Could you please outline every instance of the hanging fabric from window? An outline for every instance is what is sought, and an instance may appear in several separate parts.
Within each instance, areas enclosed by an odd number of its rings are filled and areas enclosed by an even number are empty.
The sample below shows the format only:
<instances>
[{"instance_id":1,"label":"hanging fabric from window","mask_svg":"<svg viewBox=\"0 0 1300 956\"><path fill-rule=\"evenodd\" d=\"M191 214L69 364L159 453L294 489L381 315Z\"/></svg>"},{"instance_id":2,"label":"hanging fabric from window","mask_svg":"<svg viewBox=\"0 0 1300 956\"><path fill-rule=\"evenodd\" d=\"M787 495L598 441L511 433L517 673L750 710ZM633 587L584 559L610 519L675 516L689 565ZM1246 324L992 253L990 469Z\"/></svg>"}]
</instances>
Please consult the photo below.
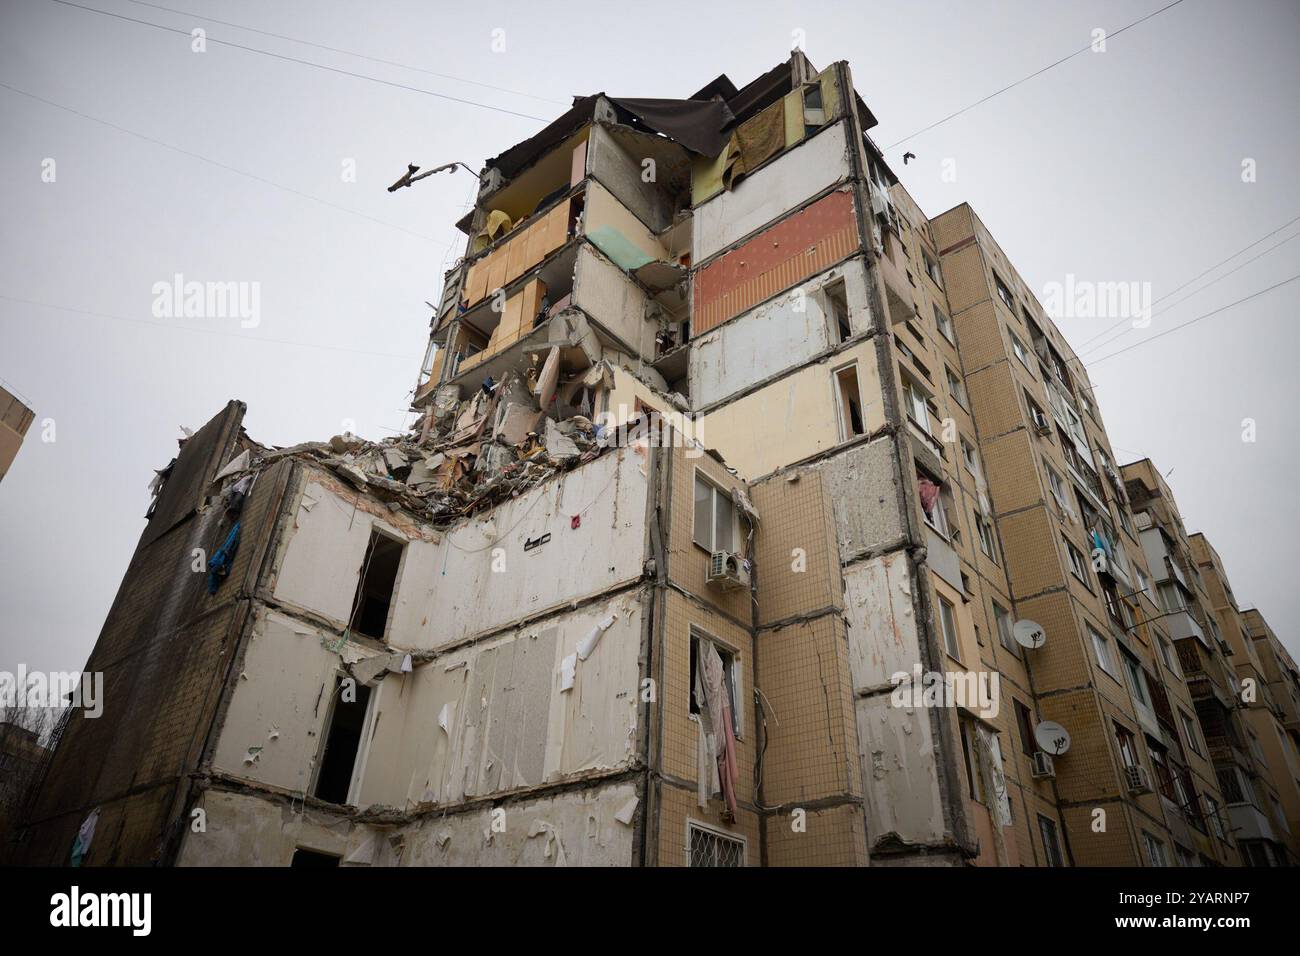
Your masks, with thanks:
<instances>
[{"instance_id":1,"label":"hanging fabric from window","mask_svg":"<svg viewBox=\"0 0 1300 956\"><path fill-rule=\"evenodd\" d=\"M933 518L935 505L940 493L940 486L926 478L918 478L918 490L922 507L927 518Z\"/></svg>"},{"instance_id":2,"label":"hanging fabric from window","mask_svg":"<svg viewBox=\"0 0 1300 956\"><path fill-rule=\"evenodd\" d=\"M730 818L734 821L737 810L737 785L738 779L735 742L731 703L723 662L712 641L701 640L699 646L702 666L697 667L697 682L702 674L703 704L701 708L701 737L709 728L714 760L703 760L697 772L701 778L707 771L711 781L716 779Z\"/></svg>"}]
</instances>

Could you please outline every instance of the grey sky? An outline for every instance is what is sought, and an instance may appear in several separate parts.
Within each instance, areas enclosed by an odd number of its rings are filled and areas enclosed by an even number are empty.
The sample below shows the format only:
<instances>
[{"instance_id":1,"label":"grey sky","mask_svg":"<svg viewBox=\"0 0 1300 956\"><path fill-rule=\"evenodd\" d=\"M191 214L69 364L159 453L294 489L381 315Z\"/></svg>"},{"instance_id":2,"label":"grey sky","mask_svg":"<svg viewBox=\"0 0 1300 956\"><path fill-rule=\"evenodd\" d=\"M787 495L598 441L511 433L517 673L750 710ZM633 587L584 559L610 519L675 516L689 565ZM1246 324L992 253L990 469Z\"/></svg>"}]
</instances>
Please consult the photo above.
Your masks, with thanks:
<instances>
[{"instance_id":1,"label":"grey sky","mask_svg":"<svg viewBox=\"0 0 1300 956\"><path fill-rule=\"evenodd\" d=\"M402 428L442 271L463 248L454 226L476 185L463 170L390 195L384 189L406 166L461 160L475 168L544 123L222 46L193 54L187 37L41 0L0 0L0 82L140 135L135 136L0 87L0 377L35 405L37 419L0 491L0 668L79 669L92 647L142 527L152 472L172 458L180 424L198 428L231 397L248 402L247 430L262 443L287 444L336 434L348 418L367 437ZM1295 103L1300 83L1300 6L1292 0L1185 3L889 152L890 160L929 215L969 200L1033 288L1066 278L1150 281L1157 297L1300 214ZM883 147L1089 43L1094 27L1113 31L1165 2L565 4L157 0L160 4L523 93L510 93L347 56L121 0L76 0L85 5L318 63L546 119L559 115L575 93L685 97L722 71L742 84L786 57L797 29L814 64L848 59L859 90L881 122L872 135ZM1091 368L1105 422L1122 462L1149 455L1169 477L1191 530L1203 530L1221 553L1242 606L1256 605L1299 657L1300 591L1292 582L1297 506L1286 482L1300 464L1291 413L1297 399L1295 306L1298 282ZM155 319L152 286L179 273L188 279L261 283L261 325L241 330L239 320ZM1300 272L1300 240L1287 243L1087 358L1100 357ZM1078 318L1060 323L1076 347L1112 323ZM1190 287L1194 289L1300 230L1298 223ZM1257 420L1257 442L1242 443L1241 420ZM1257 160L1258 181L1241 182L1241 161ZM956 160L956 183L940 180L942 159ZM42 182L44 159L56 160L56 182ZM56 441L41 441L45 418L55 421ZM493 30L504 30L505 52L492 52ZM356 183L341 177L347 159L356 160Z\"/></svg>"}]
</instances>

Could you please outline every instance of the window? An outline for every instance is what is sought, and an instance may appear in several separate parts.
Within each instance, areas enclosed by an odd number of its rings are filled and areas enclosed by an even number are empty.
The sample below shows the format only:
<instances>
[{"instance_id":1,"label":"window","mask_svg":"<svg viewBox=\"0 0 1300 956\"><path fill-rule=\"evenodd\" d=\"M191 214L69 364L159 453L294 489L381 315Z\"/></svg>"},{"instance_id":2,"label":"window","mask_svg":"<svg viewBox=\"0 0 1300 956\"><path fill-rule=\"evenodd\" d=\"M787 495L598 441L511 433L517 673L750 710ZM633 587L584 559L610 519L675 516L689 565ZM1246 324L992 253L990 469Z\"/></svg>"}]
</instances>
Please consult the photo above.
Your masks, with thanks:
<instances>
[{"instance_id":1,"label":"window","mask_svg":"<svg viewBox=\"0 0 1300 956\"><path fill-rule=\"evenodd\" d=\"M1195 753L1203 756L1204 754L1201 744L1200 737L1195 723L1185 712L1180 709L1178 713L1184 734L1187 739L1188 746Z\"/></svg>"},{"instance_id":2,"label":"window","mask_svg":"<svg viewBox=\"0 0 1300 956\"><path fill-rule=\"evenodd\" d=\"M1118 680L1117 672L1111 654L1109 640L1090 626L1087 626L1088 630L1098 664L1110 676Z\"/></svg>"},{"instance_id":3,"label":"window","mask_svg":"<svg viewBox=\"0 0 1300 956\"><path fill-rule=\"evenodd\" d=\"M916 475L919 495L925 520L945 541L950 539L950 531L946 516L946 509L943 487L919 469ZM929 507L925 505L929 500Z\"/></svg>"},{"instance_id":4,"label":"window","mask_svg":"<svg viewBox=\"0 0 1300 956\"><path fill-rule=\"evenodd\" d=\"M933 308L937 330L950 342L955 342L954 334L950 318L935 304Z\"/></svg>"},{"instance_id":5,"label":"window","mask_svg":"<svg viewBox=\"0 0 1300 956\"><path fill-rule=\"evenodd\" d=\"M1091 590L1087 564L1081 552L1067 540L1063 539L1072 573Z\"/></svg>"},{"instance_id":6,"label":"window","mask_svg":"<svg viewBox=\"0 0 1300 956\"><path fill-rule=\"evenodd\" d=\"M1038 823L1045 856L1046 866L1059 867L1064 866L1058 839L1056 824L1053 820L1038 814Z\"/></svg>"},{"instance_id":7,"label":"window","mask_svg":"<svg viewBox=\"0 0 1300 956\"><path fill-rule=\"evenodd\" d=\"M841 343L852 337L852 332L844 282L840 280L827 286L824 293L825 306L831 333L837 343Z\"/></svg>"},{"instance_id":8,"label":"window","mask_svg":"<svg viewBox=\"0 0 1300 956\"><path fill-rule=\"evenodd\" d=\"M689 866L694 867L727 867L738 868L744 866L744 841L694 823L689 821L687 834Z\"/></svg>"},{"instance_id":9,"label":"window","mask_svg":"<svg viewBox=\"0 0 1300 956\"><path fill-rule=\"evenodd\" d=\"M692 633L689 654L689 714L698 715L704 702L698 699L696 692L697 683L698 663L704 643L712 643L722 662L723 670L723 682L728 695L732 719L733 735L739 739L742 735L740 719L742 711L739 705L739 690L736 660L734 653L709 637Z\"/></svg>"},{"instance_id":10,"label":"window","mask_svg":"<svg viewBox=\"0 0 1300 956\"><path fill-rule=\"evenodd\" d=\"M1143 829L1142 836L1149 864L1154 867L1168 867L1169 863L1164 844L1150 833Z\"/></svg>"},{"instance_id":11,"label":"window","mask_svg":"<svg viewBox=\"0 0 1300 956\"><path fill-rule=\"evenodd\" d=\"M1181 678L1181 674L1177 665L1176 656L1172 653L1169 641L1162 637L1158 637L1158 645L1162 661L1166 667L1174 677Z\"/></svg>"},{"instance_id":12,"label":"window","mask_svg":"<svg viewBox=\"0 0 1300 956\"><path fill-rule=\"evenodd\" d=\"M1289 834L1291 831L1282 807L1278 799L1270 793L1269 797L1274 816L1282 829Z\"/></svg>"},{"instance_id":13,"label":"window","mask_svg":"<svg viewBox=\"0 0 1300 956\"><path fill-rule=\"evenodd\" d=\"M1121 649L1121 655L1128 679L1131 696L1141 707L1150 708L1150 703L1144 673L1140 663L1136 658L1126 651Z\"/></svg>"},{"instance_id":14,"label":"window","mask_svg":"<svg viewBox=\"0 0 1300 956\"><path fill-rule=\"evenodd\" d=\"M959 640L953 604L940 595L938 598L941 626L945 649L949 656L960 661L961 656Z\"/></svg>"},{"instance_id":15,"label":"window","mask_svg":"<svg viewBox=\"0 0 1300 956\"><path fill-rule=\"evenodd\" d=\"M978 454L970 443L963 437L959 438L962 460L965 467L973 476L979 477L980 473L978 458Z\"/></svg>"},{"instance_id":16,"label":"window","mask_svg":"<svg viewBox=\"0 0 1300 956\"><path fill-rule=\"evenodd\" d=\"M977 511L973 511L974 522L980 544L981 551L992 560L997 561L992 529L987 520Z\"/></svg>"},{"instance_id":17,"label":"window","mask_svg":"<svg viewBox=\"0 0 1300 956\"><path fill-rule=\"evenodd\" d=\"M1013 698L1014 707L1016 715L1019 735L1023 753L1031 757L1037 750L1033 729L1032 715L1028 707L1020 701Z\"/></svg>"},{"instance_id":18,"label":"window","mask_svg":"<svg viewBox=\"0 0 1300 956\"><path fill-rule=\"evenodd\" d=\"M1219 789L1229 804L1237 804L1251 802L1245 795L1249 790L1243 788L1235 766L1216 770L1219 783Z\"/></svg>"},{"instance_id":19,"label":"window","mask_svg":"<svg viewBox=\"0 0 1300 956\"><path fill-rule=\"evenodd\" d=\"M965 386L958 376L949 368L945 367L945 373L949 390L957 402L965 409L968 405Z\"/></svg>"},{"instance_id":20,"label":"window","mask_svg":"<svg viewBox=\"0 0 1300 956\"><path fill-rule=\"evenodd\" d=\"M1117 743L1123 765L1127 768L1134 768L1140 766L1138 759L1135 739L1133 734L1125 728L1117 724L1114 728Z\"/></svg>"},{"instance_id":21,"label":"window","mask_svg":"<svg viewBox=\"0 0 1300 956\"><path fill-rule=\"evenodd\" d=\"M735 508L729 496L710 482L697 470L695 474L693 542L710 552L724 551L735 552Z\"/></svg>"},{"instance_id":22,"label":"window","mask_svg":"<svg viewBox=\"0 0 1300 956\"><path fill-rule=\"evenodd\" d=\"M1068 501L1062 477L1044 460L1043 464L1046 470L1049 488L1057 503L1064 508L1068 505Z\"/></svg>"},{"instance_id":23,"label":"window","mask_svg":"<svg viewBox=\"0 0 1300 956\"><path fill-rule=\"evenodd\" d=\"M1138 584L1138 591L1145 594L1150 598L1152 595L1150 589L1151 579L1139 568L1134 568Z\"/></svg>"},{"instance_id":24,"label":"window","mask_svg":"<svg viewBox=\"0 0 1300 956\"><path fill-rule=\"evenodd\" d=\"M903 381L904 396L909 415L928 435L929 432L929 422L927 406L925 396L915 382L904 376Z\"/></svg>"},{"instance_id":25,"label":"window","mask_svg":"<svg viewBox=\"0 0 1300 956\"><path fill-rule=\"evenodd\" d=\"M1041 406L1025 391L1024 395L1028 409L1030 419L1034 428L1040 431L1051 431L1051 424Z\"/></svg>"},{"instance_id":26,"label":"window","mask_svg":"<svg viewBox=\"0 0 1300 956\"><path fill-rule=\"evenodd\" d=\"M1032 368L1026 348L1019 338L1013 333L1009 331L1008 334L1012 343L1013 352L1025 368L1032 373Z\"/></svg>"},{"instance_id":27,"label":"window","mask_svg":"<svg viewBox=\"0 0 1300 956\"><path fill-rule=\"evenodd\" d=\"M995 272L993 278L997 295L1008 309L1015 313L1015 306L1014 297L1006 285Z\"/></svg>"},{"instance_id":28,"label":"window","mask_svg":"<svg viewBox=\"0 0 1300 956\"><path fill-rule=\"evenodd\" d=\"M840 440L844 441L850 438L864 434L865 430L856 368L855 364L835 371L836 392L840 417Z\"/></svg>"},{"instance_id":29,"label":"window","mask_svg":"<svg viewBox=\"0 0 1300 956\"><path fill-rule=\"evenodd\" d=\"M1013 652L1017 651L1017 645L1014 639L1010 614L995 601L992 604L999 641L1003 647Z\"/></svg>"},{"instance_id":30,"label":"window","mask_svg":"<svg viewBox=\"0 0 1300 956\"><path fill-rule=\"evenodd\" d=\"M314 796L329 803L346 804L349 797L355 764L361 745L371 692L368 686L350 679L346 687L341 676L336 678L322 751L318 763L317 779L313 791Z\"/></svg>"},{"instance_id":31,"label":"window","mask_svg":"<svg viewBox=\"0 0 1300 956\"><path fill-rule=\"evenodd\" d=\"M1165 612L1172 613L1186 608L1186 604L1179 586L1171 582L1159 584L1158 589L1159 603Z\"/></svg>"},{"instance_id":32,"label":"window","mask_svg":"<svg viewBox=\"0 0 1300 956\"><path fill-rule=\"evenodd\" d=\"M391 538L377 530L372 530L362 565L349 626L352 631L381 640L384 636L405 543Z\"/></svg>"},{"instance_id":33,"label":"window","mask_svg":"<svg viewBox=\"0 0 1300 956\"><path fill-rule=\"evenodd\" d=\"M976 736L976 732L967 720L960 720L960 732L964 761L968 784L968 792L971 799L982 803L984 797L980 758L977 741L972 739Z\"/></svg>"},{"instance_id":34,"label":"window","mask_svg":"<svg viewBox=\"0 0 1300 956\"><path fill-rule=\"evenodd\" d=\"M1206 815L1215 834L1221 840L1226 840L1225 828L1221 816L1221 810L1220 805L1217 800L1208 794L1204 794L1204 798L1206 806Z\"/></svg>"},{"instance_id":35,"label":"window","mask_svg":"<svg viewBox=\"0 0 1300 956\"><path fill-rule=\"evenodd\" d=\"M942 287L942 277L939 265L935 259L930 256L926 250L922 249L921 251L924 267L927 274L936 285Z\"/></svg>"}]
</instances>

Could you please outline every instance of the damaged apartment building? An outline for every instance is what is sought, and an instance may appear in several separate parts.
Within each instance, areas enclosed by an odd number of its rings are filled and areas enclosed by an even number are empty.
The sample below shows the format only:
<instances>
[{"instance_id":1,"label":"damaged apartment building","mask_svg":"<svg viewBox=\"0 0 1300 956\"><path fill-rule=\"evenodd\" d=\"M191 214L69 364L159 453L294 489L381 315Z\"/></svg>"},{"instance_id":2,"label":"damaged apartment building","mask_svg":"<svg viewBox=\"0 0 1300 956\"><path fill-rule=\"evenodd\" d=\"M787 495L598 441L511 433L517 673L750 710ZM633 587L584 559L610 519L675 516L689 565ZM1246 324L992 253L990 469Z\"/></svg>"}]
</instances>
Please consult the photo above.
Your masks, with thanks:
<instances>
[{"instance_id":1,"label":"damaged apartment building","mask_svg":"<svg viewBox=\"0 0 1300 956\"><path fill-rule=\"evenodd\" d=\"M72 716L7 854L28 862L63 863L76 842L86 864L787 866L792 865L1214 865L1244 862L1225 814L1216 761L1192 745L1180 720L1201 710L1168 653L1130 490L1114 461L1082 367L969 206L926 219L869 138L875 120L842 61L819 71L799 52L740 89L722 75L686 100L583 97L544 130L486 163L475 208L460 222L467 252L446 277L405 436L374 443L346 434L285 448L264 447L245 434L237 401L195 433L157 477L147 525L86 669L105 673L105 716ZM958 687L996 677L996 696L917 705L899 697L936 672Z\"/></svg>"}]
</instances>

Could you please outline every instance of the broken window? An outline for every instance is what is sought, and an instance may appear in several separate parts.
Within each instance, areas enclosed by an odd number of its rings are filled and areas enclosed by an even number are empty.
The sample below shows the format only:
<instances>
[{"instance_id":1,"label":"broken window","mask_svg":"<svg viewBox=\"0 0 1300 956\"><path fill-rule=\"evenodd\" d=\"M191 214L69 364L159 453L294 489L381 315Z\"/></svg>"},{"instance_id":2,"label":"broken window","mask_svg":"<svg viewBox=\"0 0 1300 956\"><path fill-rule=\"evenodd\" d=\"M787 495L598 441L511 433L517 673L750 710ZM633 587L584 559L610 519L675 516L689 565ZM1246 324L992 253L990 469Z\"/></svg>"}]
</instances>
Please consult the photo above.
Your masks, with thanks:
<instances>
[{"instance_id":1,"label":"broken window","mask_svg":"<svg viewBox=\"0 0 1300 956\"><path fill-rule=\"evenodd\" d=\"M997 559L992 529L987 519L976 510L973 512L974 522L979 540L981 551L992 560L996 561Z\"/></svg>"},{"instance_id":2,"label":"broken window","mask_svg":"<svg viewBox=\"0 0 1300 956\"><path fill-rule=\"evenodd\" d=\"M292 858L291 867L300 868L321 868L338 867L340 863L340 857L319 852L300 847L295 850Z\"/></svg>"},{"instance_id":3,"label":"broken window","mask_svg":"<svg viewBox=\"0 0 1300 956\"><path fill-rule=\"evenodd\" d=\"M351 630L377 639L383 639L405 544L383 534L373 529L365 554L349 626Z\"/></svg>"},{"instance_id":4,"label":"broken window","mask_svg":"<svg viewBox=\"0 0 1300 956\"><path fill-rule=\"evenodd\" d=\"M836 344L841 343L852 337L852 331L844 281L840 280L827 286L824 291L825 306L831 333L835 338Z\"/></svg>"},{"instance_id":5,"label":"broken window","mask_svg":"<svg viewBox=\"0 0 1300 956\"><path fill-rule=\"evenodd\" d=\"M735 553L735 508L729 495L709 481L697 470L695 474L693 541L711 553L722 551Z\"/></svg>"},{"instance_id":6,"label":"broken window","mask_svg":"<svg viewBox=\"0 0 1300 956\"><path fill-rule=\"evenodd\" d=\"M1031 757L1037 750L1033 729L1033 719L1028 707L1020 701L1013 698L1020 740L1023 753Z\"/></svg>"},{"instance_id":7,"label":"broken window","mask_svg":"<svg viewBox=\"0 0 1300 956\"><path fill-rule=\"evenodd\" d=\"M964 384L958 376L949 368L945 367L945 372L948 386L950 392L954 398L963 408L967 407L967 397Z\"/></svg>"},{"instance_id":8,"label":"broken window","mask_svg":"<svg viewBox=\"0 0 1300 956\"><path fill-rule=\"evenodd\" d=\"M977 744L970 739L975 736L975 731L968 721L960 720L960 732L964 761L968 784L968 792L971 799L983 803L983 782L981 774L981 767L980 756Z\"/></svg>"},{"instance_id":9,"label":"broken window","mask_svg":"<svg viewBox=\"0 0 1300 956\"><path fill-rule=\"evenodd\" d=\"M689 865L693 867L733 867L738 868L744 865L744 841L692 823L688 823L688 853Z\"/></svg>"},{"instance_id":10,"label":"broken window","mask_svg":"<svg viewBox=\"0 0 1300 956\"><path fill-rule=\"evenodd\" d=\"M909 415L918 426L928 434L929 430L929 419L925 395L916 384L908 376L903 376L903 390Z\"/></svg>"},{"instance_id":11,"label":"broken window","mask_svg":"<svg viewBox=\"0 0 1300 956\"><path fill-rule=\"evenodd\" d=\"M955 342L954 335L950 319L946 314L939 309L938 305L933 305L933 308L936 325L941 334L950 342Z\"/></svg>"},{"instance_id":12,"label":"broken window","mask_svg":"<svg viewBox=\"0 0 1300 956\"><path fill-rule=\"evenodd\" d=\"M339 677L335 682L333 703L327 725L314 793L317 798L330 803L345 804L348 799L356 760L360 750L370 697L370 688L347 677L346 692L343 678Z\"/></svg>"},{"instance_id":13,"label":"broken window","mask_svg":"<svg viewBox=\"0 0 1300 956\"><path fill-rule=\"evenodd\" d=\"M1015 309L1014 297L1002 279L995 273L993 273L993 278L996 290L998 296L1008 308L1014 313Z\"/></svg>"},{"instance_id":14,"label":"broken window","mask_svg":"<svg viewBox=\"0 0 1300 956\"><path fill-rule=\"evenodd\" d=\"M723 664L723 680L730 699L733 733L738 739L742 732L739 716L738 701L737 664L735 654L716 641L712 642ZM710 638L693 633L690 640L689 663L689 713L697 716L701 710L701 702L697 698L697 668L701 653L701 642L710 641Z\"/></svg>"},{"instance_id":15,"label":"broken window","mask_svg":"<svg viewBox=\"0 0 1300 956\"><path fill-rule=\"evenodd\" d=\"M843 441L865 433L857 374L856 364L835 371L836 390L840 419L840 440Z\"/></svg>"}]
</instances>

